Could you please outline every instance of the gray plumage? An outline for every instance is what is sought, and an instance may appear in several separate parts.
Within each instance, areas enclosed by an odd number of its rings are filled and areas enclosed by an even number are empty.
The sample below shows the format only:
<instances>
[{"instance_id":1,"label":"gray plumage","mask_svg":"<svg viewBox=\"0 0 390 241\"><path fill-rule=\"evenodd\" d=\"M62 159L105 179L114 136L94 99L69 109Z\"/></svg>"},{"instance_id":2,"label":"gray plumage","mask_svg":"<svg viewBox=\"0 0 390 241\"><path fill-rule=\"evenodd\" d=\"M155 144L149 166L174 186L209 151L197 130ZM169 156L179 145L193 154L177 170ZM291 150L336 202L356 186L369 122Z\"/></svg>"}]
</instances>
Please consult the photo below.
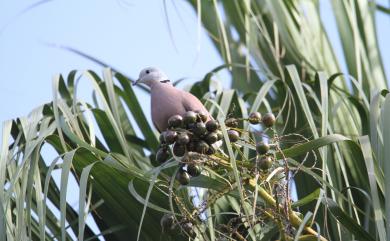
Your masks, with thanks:
<instances>
[{"instance_id":1,"label":"gray plumage","mask_svg":"<svg viewBox=\"0 0 390 241\"><path fill-rule=\"evenodd\" d=\"M142 83L150 87L151 91L151 109L152 121L160 133L168 128L168 119L172 116L177 114L183 116L188 111L202 111L208 114L207 110L197 97L188 92L175 88L164 73L157 68L149 67L144 69L140 72L139 79L134 84ZM209 113L209 119L212 119L211 115Z\"/></svg>"}]
</instances>

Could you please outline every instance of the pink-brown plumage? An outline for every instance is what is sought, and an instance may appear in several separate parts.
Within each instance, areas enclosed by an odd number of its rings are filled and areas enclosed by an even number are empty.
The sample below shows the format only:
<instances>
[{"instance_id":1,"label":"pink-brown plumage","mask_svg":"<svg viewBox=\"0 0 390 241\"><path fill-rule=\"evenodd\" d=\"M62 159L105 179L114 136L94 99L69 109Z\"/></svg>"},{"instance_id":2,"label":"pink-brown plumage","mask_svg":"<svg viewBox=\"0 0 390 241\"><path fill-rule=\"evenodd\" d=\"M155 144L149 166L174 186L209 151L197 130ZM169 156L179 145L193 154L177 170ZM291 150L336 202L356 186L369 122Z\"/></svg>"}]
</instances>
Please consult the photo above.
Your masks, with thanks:
<instances>
[{"instance_id":1,"label":"pink-brown plumage","mask_svg":"<svg viewBox=\"0 0 390 241\"><path fill-rule=\"evenodd\" d=\"M152 121L160 133L168 128L168 119L172 116L177 114L183 116L188 111L201 111L207 113L209 112L207 110L197 97L188 92L175 88L167 79L166 75L161 71L156 68L150 67L142 70L139 79L136 83L143 83L147 85L151 88L151 111ZM208 119L212 119L210 113Z\"/></svg>"},{"instance_id":2,"label":"pink-brown plumage","mask_svg":"<svg viewBox=\"0 0 390 241\"><path fill-rule=\"evenodd\" d=\"M177 114L182 116L188 111L202 111L208 113L207 109L203 105L197 98L190 93L176 88L169 83L157 83L152 86L151 91L151 104L152 120L157 129L161 132L167 129L168 125L168 119L172 116Z\"/></svg>"}]
</instances>

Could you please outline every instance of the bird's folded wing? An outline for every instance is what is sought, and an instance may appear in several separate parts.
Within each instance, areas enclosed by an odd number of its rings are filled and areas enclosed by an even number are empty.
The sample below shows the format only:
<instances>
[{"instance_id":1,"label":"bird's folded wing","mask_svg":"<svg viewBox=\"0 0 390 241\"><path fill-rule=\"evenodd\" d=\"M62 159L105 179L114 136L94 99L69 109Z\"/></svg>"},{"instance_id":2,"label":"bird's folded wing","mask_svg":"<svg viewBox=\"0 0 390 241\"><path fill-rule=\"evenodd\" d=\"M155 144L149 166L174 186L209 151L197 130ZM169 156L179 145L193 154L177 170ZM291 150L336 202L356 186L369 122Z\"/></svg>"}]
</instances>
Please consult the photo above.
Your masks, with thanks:
<instances>
[{"instance_id":1,"label":"bird's folded wing","mask_svg":"<svg viewBox=\"0 0 390 241\"><path fill-rule=\"evenodd\" d=\"M207 110L197 97L196 97L190 93L183 91L182 92L182 102L184 107L186 111L203 111L208 112Z\"/></svg>"}]
</instances>

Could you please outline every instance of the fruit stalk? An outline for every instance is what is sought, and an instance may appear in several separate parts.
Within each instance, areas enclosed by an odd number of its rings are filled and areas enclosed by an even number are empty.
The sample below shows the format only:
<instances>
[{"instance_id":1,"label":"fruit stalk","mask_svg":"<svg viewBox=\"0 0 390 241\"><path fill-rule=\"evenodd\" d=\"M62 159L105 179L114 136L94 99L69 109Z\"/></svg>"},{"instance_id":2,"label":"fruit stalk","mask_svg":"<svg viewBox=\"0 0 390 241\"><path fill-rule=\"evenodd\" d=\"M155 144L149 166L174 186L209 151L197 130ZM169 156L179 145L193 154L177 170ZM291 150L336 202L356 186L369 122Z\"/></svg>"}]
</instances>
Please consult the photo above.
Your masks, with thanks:
<instances>
[{"instance_id":1,"label":"fruit stalk","mask_svg":"<svg viewBox=\"0 0 390 241\"><path fill-rule=\"evenodd\" d=\"M282 205L278 204L279 208L274 198L270 195L268 193L265 189L260 186L258 186L258 193L267 204L273 206L273 207L283 209ZM289 214L289 219L291 223L295 228L300 228L298 227L302 224L302 220L291 210L290 210L288 216ZM313 229L311 227L305 226L304 231L311 235L316 236L314 237L319 237L319 240L323 241L327 241L327 239L320 235ZM256 179L249 179L248 183L253 190L254 190L257 184L255 180Z\"/></svg>"}]
</instances>

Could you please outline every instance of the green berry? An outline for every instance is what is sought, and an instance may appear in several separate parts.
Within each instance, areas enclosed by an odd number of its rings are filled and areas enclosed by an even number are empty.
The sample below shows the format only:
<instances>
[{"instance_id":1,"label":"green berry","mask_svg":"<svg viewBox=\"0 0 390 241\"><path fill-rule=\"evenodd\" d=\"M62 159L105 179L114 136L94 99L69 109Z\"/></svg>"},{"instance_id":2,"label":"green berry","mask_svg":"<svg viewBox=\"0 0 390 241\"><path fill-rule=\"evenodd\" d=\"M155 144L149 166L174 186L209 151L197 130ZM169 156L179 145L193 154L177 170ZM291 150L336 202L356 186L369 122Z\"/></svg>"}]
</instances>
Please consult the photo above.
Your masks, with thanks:
<instances>
[{"instance_id":1,"label":"green berry","mask_svg":"<svg viewBox=\"0 0 390 241\"><path fill-rule=\"evenodd\" d=\"M258 156L256 161L257 161L260 168L265 171L269 169L270 168L271 168L273 161L271 157L269 156Z\"/></svg>"},{"instance_id":2,"label":"green berry","mask_svg":"<svg viewBox=\"0 0 390 241\"><path fill-rule=\"evenodd\" d=\"M269 151L270 147L267 143L261 142L256 145L256 149L257 153L261 155L265 154Z\"/></svg>"},{"instance_id":3,"label":"green berry","mask_svg":"<svg viewBox=\"0 0 390 241\"><path fill-rule=\"evenodd\" d=\"M200 166L196 164L189 164L187 167L187 171L189 174L190 175L193 177L199 176L201 174L202 170Z\"/></svg>"},{"instance_id":4,"label":"green berry","mask_svg":"<svg viewBox=\"0 0 390 241\"><path fill-rule=\"evenodd\" d=\"M190 180L190 176L189 175L186 171L182 170L179 170L176 176L176 178L182 186L183 185L188 185Z\"/></svg>"},{"instance_id":5,"label":"green berry","mask_svg":"<svg viewBox=\"0 0 390 241\"><path fill-rule=\"evenodd\" d=\"M157 151L156 156L156 158L157 162L162 163L166 162L169 157L169 153L167 149L165 148L161 148Z\"/></svg>"}]
</instances>

